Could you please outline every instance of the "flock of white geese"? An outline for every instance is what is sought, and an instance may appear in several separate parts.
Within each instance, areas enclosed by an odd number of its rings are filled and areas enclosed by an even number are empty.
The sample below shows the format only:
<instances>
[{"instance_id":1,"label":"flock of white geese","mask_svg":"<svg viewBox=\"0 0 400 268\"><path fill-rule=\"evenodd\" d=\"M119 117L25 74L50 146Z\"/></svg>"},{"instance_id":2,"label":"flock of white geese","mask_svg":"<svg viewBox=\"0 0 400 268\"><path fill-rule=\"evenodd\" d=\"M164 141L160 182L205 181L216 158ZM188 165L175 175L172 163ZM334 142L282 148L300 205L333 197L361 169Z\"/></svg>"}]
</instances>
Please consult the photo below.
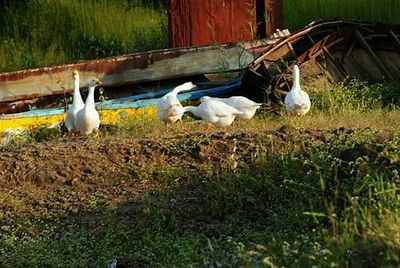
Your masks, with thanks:
<instances>
[{"instance_id":1,"label":"flock of white geese","mask_svg":"<svg viewBox=\"0 0 400 268\"><path fill-rule=\"evenodd\" d=\"M262 104L253 101L243 96L234 96L227 98L221 98L205 96L201 98L199 106L183 106L178 99L177 95L181 92L190 90L196 86L191 82L187 82L176 87L170 92L159 99L157 107L157 114L161 121L163 121L168 132L171 123L179 122L181 130L187 130L181 118L185 112L189 112L207 122L207 132L213 125L225 129L233 123L235 119L242 120L247 120L251 119ZM89 84L89 92L84 103L80 93L78 71L74 70L73 75L73 82L74 86L73 101L68 110L64 121L66 129L71 132L86 135L90 134L98 129L100 124L100 119L99 114L95 107L94 95L95 87L101 83L98 79L92 79ZM293 86L285 98L284 103L286 108L290 115L297 116L303 116L310 110L311 102L307 93L301 89L299 68L296 64L293 69Z\"/></svg>"}]
</instances>

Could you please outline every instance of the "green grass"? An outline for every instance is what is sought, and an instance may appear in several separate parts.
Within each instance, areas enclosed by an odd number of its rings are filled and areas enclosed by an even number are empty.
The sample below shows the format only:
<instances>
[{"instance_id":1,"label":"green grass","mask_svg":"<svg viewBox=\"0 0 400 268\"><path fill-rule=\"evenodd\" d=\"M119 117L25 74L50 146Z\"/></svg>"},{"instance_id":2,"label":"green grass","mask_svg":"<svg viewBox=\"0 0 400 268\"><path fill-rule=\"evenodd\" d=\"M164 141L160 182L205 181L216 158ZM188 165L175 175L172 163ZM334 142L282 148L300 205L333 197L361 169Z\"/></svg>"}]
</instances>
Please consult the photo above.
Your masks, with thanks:
<instances>
[{"instance_id":1,"label":"green grass","mask_svg":"<svg viewBox=\"0 0 400 268\"><path fill-rule=\"evenodd\" d=\"M161 1L146 1L150 4L144 4L139 1L112 1L108 0L94 1L50 0L29 0L25 4L21 2L5 4L6 8L1 20L0 35L1 39L0 46L0 71L5 71L74 62L80 60L91 59L168 47L167 24L167 15Z\"/></svg>"},{"instance_id":2,"label":"green grass","mask_svg":"<svg viewBox=\"0 0 400 268\"><path fill-rule=\"evenodd\" d=\"M204 175L187 168L182 168L177 182L176 173L159 168L150 173L148 168L136 170L132 177L148 176L144 183L160 183L160 189L143 193L143 201L136 201L136 213L125 215L111 209L93 215L95 222L72 222L63 218L43 221L29 219L18 225L13 226L11 234L4 235L0 243L1 258L0 263L2 267L71 266L88 267L102 267L114 258L146 267L198 267L216 265L239 267L264 267L263 263L286 267L294 265L301 267L316 265L338 267L349 266L397 266L400 262L397 254L400 249L399 236L400 223L397 215L400 207L398 170L400 138L398 132L383 140L373 132L355 131L347 135L332 135L327 143L322 144L317 140L311 140L306 137L287 142L283 150L272 152L266 151L250 162L240 164L235 173L228 170L214 168Z\"/></svg>"},{"instance_id":3,"label":"green grass","mask_svg":"<svg viewBox=\"0 0 400 268\"><path fill-rule=\"evenodd\" d=\"M364 0L287 0L284 2L285 8L284 14L285 20L285 27L286 27L293 31L303 27L310 22L316 20L337 18L352 19L356 19L365 21L387 23L396 24L400 24L400 18L398 15L398 11L400 8L400 2L396 0L372 0L368 1Z\"/></svg>"},{"instance_id":4,"label":"green grass","mask_svg":"<svg viewBox=\"0 0 400 268\"><path fill-rule=\"evenodd\" d=\"M75 62L80 60L93 59L135 52L164 48L168 47L168 22L166 6L166 1L160 0L96 0L84 1L62 0L30 0L28 1L9 1L0 2L1 13L0 22L0 72ZM400 8L400 3L396 0L375 0L371 1L361 0L319 0L315 1L305 0L295 1L285 1L285 26L293 31L302 27L314 20L335 18L358 19L368 21L399 24L400 20L397 12Z\"/></svg>"},{"instance_id":5,"label":"green grass","mask_svg":"<svg viewBox=\"0 0 400 268\"><path fill-rule=\"evenodd\" d=\"M43 266L66 267L103 267L115 257L121 263L141 267L298 267L397 267L400 263L400 226L399 213L400 205L399 186L400 151L399 106L398 84L381 84L371 85L354 81L347 85L338 85L325 91L313 92L309 90L313 100L313 107L305 122L306 130L325 129L324 138L314 138L305 132L290 132L282 146L278 146L280 139L276 136L268 140L253 140L259 149L249 161L240 160L236 169L211 166L201 172L193 167L150 165L128 166L132 179L145 186L140 198L130 200L133 210L125 213L118 209L119 203L109 207L99 207L93 202L92 211L83 212L87 220L66 217L34 218L14 222L9 232L3 233L0 242L0 267L32 267ZM122 124L119 135L159 138L175 134L161 134L154 128L162 126L159 122L148 120L141 123L137 122ZM160 141L167 155L184 157L200 144L207 144L207 137L203 139ZM272 117L261 115L247 126L235 127L233 133L244 129L249 131L274 130L287 123L286 116ZM200 127L192 120L191 132Z\"/></svg>"}]
</instances>

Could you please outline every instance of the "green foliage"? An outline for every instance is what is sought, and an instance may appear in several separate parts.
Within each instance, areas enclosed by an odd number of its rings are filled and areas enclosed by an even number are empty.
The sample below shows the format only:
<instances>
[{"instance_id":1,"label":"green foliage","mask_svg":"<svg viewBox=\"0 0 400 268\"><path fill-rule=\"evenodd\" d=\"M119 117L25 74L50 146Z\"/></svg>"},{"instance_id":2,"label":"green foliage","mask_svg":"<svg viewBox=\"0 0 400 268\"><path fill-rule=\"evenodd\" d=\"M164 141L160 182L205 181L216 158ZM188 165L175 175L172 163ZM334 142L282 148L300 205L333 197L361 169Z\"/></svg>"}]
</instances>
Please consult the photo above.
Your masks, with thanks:
<instances>
[{"instance_id":1,"label":"green foliage","mask_svg":"<svg viewBox=\"0 0 400 268\"><path fill-rule=\"evenodd\" d=\"M373 84L371 85L366 82L355 80L351 80L339 84L329 89L322 92L313 94L312 97L313 109L319 112L332 113L332 114L345 113L351 111L367 112L382 108L395 108L400 106L400 94L398 90L399 84L398 82L387 84Z\"/></svg>"},{"instance_id":2,"label":"green foliage","mask_svg":"<svg viewBox=\"0 0 400 268\"><path fill-rule=\"evenodd\" d=\"M0 47L0 71L5 71L64 63L87 59L91 59L167 47L167 17L165 11L163 1L134 1L130 0L118 1L111 1L107 0L95 1L47 0L43 1L32 0L21 3L5 5L5 11L1 18L8 18L1 21L0 34L1 38Z\"/></svg>"},{"instance_id":3,"label":"green foliage","mask_svg":"<svg viewBox=\"0 0 400 268\"><path fill-rule=\"evenodd\" d=\"M365 21L398 24L400 23L400 19L397 12L400 8L400 3L396 0L372 0L368 1L362 0L353 0L349 1L343 0L288 0L284 2L284 8L285 26L292 31L303 27L310 22L315 20L340 18L345 19L356 19Z\"/></svg>"}]
</instances>

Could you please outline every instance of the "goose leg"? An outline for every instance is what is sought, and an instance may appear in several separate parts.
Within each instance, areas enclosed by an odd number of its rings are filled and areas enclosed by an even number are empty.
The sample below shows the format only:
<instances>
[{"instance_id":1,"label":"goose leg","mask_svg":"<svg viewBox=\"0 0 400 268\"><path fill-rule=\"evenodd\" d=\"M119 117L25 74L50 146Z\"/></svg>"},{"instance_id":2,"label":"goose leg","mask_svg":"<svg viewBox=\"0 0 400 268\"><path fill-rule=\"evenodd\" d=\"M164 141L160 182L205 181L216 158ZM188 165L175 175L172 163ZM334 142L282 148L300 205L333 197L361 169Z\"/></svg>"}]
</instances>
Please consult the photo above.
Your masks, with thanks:
<instances>
[{"instance_id":1,"label":"goose leg","mask_svg":"<svg viewBox=\"0 0 400 268\"><path fill-rule=\"evenodd\" d=\"M300 127L303 128L304 128L304 116L303 114L300 118Z\"/></svg>"},{"instance_id":2,"label":"goose leg","mask_svg":"<svg viewBox=\"0 0 400 268\"><path fill-rule=\"evenodd\" d=\"M167 132L169 132L169 126L168 122L166 122L164 123L166 131Z\"/></svg>"},{"instance_id":3,"label":"goose leg","mask_svg":"<svg viewBox=\"0 0 400 268\"><path fill-rule=\"evenodd\" d=\"M211 123L208 123L207 128L204 129L205 132L207 132L211 129L212 125Z\"/></svg>"},{"instance_id":4,"label":"goose leg","mask_svg":"<svg viewBox=\"0 0 400 268\"><path fill-rule=\"evenodd\" d=\"M294 121L293 117L294 117L292 113L290 113L289 116L289 123L293 128L294 126Z\"/></svg>"},{"instance_id":5,"label":"goose leg","mask_svg":"<svg viewBox=\"0 0 400 268\"><path fill-rule=\"evenodd\" d=\"M187 129L184 124L182 119L178 119L178 120L181 130L186 131L187 131Z\"/></svg>"},{"instance_id":6,"label":"goose leg","mask_svg":"<svg viewBox=\"0 0 400 268\"><path fill-rule=\"evenodd\" d=\"M224 132L223 136L224 138L228 137L228 134L227 127L223 127Z\"/></svg>"}]
</instances>

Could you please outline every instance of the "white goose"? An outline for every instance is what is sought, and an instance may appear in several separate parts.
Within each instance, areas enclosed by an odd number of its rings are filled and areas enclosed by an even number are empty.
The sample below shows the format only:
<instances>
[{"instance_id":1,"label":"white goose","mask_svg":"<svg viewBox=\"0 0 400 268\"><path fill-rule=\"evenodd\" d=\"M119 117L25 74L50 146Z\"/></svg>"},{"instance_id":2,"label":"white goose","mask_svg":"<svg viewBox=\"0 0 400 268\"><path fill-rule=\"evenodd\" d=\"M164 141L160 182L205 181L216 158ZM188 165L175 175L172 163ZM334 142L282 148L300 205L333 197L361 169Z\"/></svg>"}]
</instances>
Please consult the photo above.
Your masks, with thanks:
<instances>
[{"instance_id":1,"label":"white goose","mask_svg":"<svg viewBox=\"0 0 400 268\"><path fill-rule=\"evenodd\" d=\"M287 110L291 115L303 116L309 111L311 106L311 102L309 96L306 92L301 89L300 82L300 76L299 67L296 65L294 65L293 72L293 76L294 80L293 85L291 89L285 98L284 102Z\"/></svg>"},{"instance_id":2,"label":"white goose","mask_svg":"<svg viewBox=\"0 0 400 268\"><path fill-rule=\"evenodd\" d=\"M65 127L66 127L68 131L75 131L74 122L78 111L84 108L84 103L80 93L79 84L79 74L77 70L73 70L73 85L74 87L73 100L72 104L68 110L64 121L65 123Z\"/></svg>"},{"instance_id":3,"label":"white goose","mask_svg":"<svg viewBox=\"0 0 400 268\"><path fill-rule=\"evenodd\" d=\"M181 119L183 114L182 106L177 97L177 94L182 91L186 91L191 89L196 86L191 82L187 82L176 87L170 92L165 95L161 98L159 100L157 108L157 113L159 117L165 124L166 128L168 132L168 127L170 123L175 123L173 122L179 121L181 129L186 129ZM170 111L174 106L176 109L176 114L172 115Z\"/></svg>"},{"instance_id":4,"label":"white goose","mask_svg":"<svg viewBox=\"0 0 400 268\"><path fill-rule=\"evenodd\" d=\"M76 115L75 122L75 128L78 133L87 135L95 131L99 128L100 122L99 114L95 107L94 95L95 87L102 83L97 79L92 79L89 84L89 90L88 95L85 102L84 108L78 111Z\"/></svg>"},{"instance_id":5,"label":"white goose","mask_svg":"<svg viewBox=\"0 0 400 268\"><path fill-rule=\"evenodd\" d=\"M171 114L175 115L182 114L186 112L191 112L196 116L201 118L209 124L205 131L209 130L212 124L218 127L222 127L226 129L227 126L231 125L236 117L244 113L233 107L228 105L223 102L216 100L209 100L204 102L203 102L198 106L186 106L182 108L174 107L171 110Z\"/></svg>"},{"instance_id":6,"label":"white goose","mask_svg":"<svg viewBox=\"0 0 400 268\"><path fill-rule=\"evenodd\" d=\"M251 119L254 115L257 109L261 107L262 103L257 103L243 96L234 96L227 98L222 98L205 96L200 98L200 102L203 102L211 100L217 100L223 102L228 105L233 107L242 112L243 114L237 116L238 119L242 119L247 120Z\"/></svg>"}]
</instances>

